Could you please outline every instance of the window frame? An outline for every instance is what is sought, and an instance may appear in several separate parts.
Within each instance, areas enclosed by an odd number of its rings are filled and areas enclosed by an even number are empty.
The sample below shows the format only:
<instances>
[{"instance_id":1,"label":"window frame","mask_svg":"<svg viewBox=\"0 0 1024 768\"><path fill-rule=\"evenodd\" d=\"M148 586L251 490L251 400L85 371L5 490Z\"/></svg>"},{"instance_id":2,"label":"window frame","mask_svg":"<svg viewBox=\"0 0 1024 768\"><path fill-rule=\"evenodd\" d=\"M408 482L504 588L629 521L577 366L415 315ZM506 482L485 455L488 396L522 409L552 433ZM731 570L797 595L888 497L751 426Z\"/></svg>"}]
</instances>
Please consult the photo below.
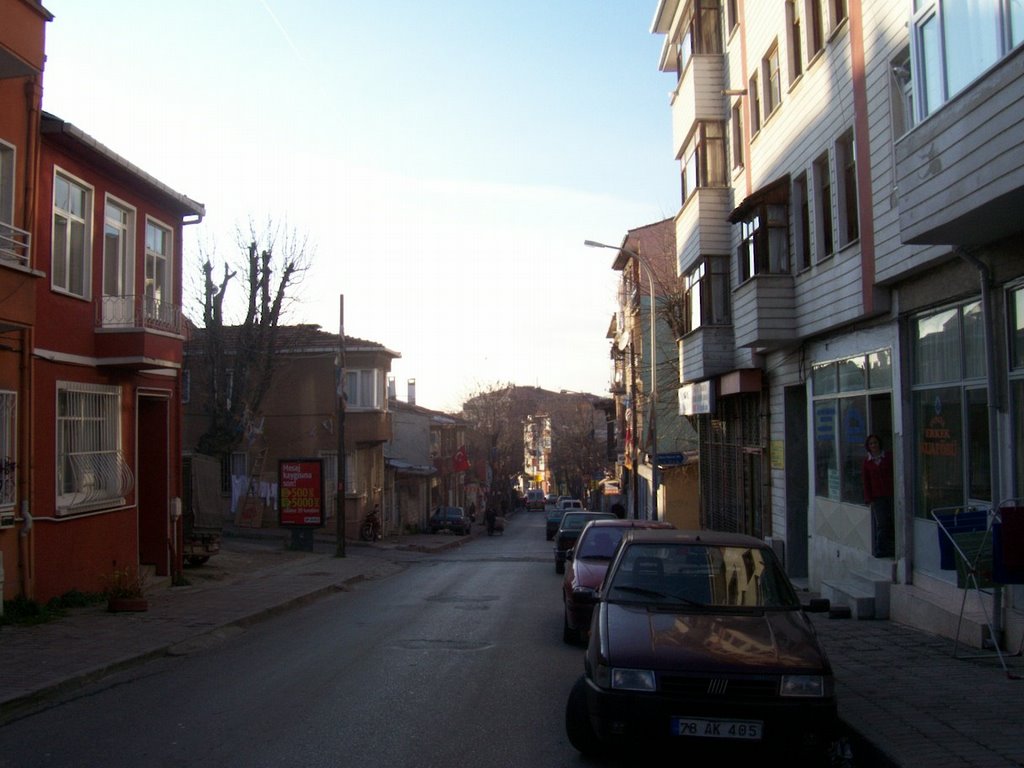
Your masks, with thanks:
<instances>
[{"instance_id":1,"label":"window frame","mask_svg":"<svg viewBox=\"0 0 1024 768\"><path fill-rule=\"evenodd\" d=\"M5 141L0 138L0 226L14 226L15 193L16 184L17 147Z\"/></svg>"},{"instance_id":2,"label":"window frame","mask_svg":"<svg viewBox=\"0 0 1024 768\"><path fill-rule=\"evenodd\" d=\"M51 289L69 296L87 300L91 299L92 247L92 227L95 191L92 185L54 165L54 173L51 226ZM68 208L60 207L57 200L61 183L69 187ZM70 191L81 194L83 211L79 213L72 210ZM76 279L73 267L79 261L81 287L71 284ZM80 246L75 245L74 229L76 224L81 227ZM59 228L65 230L63 239L58 237ZM58 254L58 242L62 243L62 253ZM58 255L61 266L58 270Z\"/></svg>"},{"instance_id":3,"label":"window frame","mask_svg":"<svg viewBox=\"0 0 1024 768\"><path fill-rule=\"evenodd\" d=\"M755 137L760 132L762 125L761 100L761 94L759 88L758 72L754 72L751 76L748 82L748 88L750 115L750 120L752 137Z\"/></svg>"},{"instance_id":4,"label":"window frame","mask_svg":"<svg viewBox=\"0 0 1024 768\"><path fill-rule=\"evenodd\" d=\"M731 323L729 257L724 255L708 255L702 257L683 277L684 323L684 335L703 327L728 325Z\"/></svg>"},{"instance_id":5,"label":"window frame","mask_svg":"<svg viewBox=\"0 0 1024 768\"><path fill-rule=\"evenodd\" d=\"M144 280L144 311L146 319L166 323L172 320L174 309L174 231L170 226L151 216L146 216L144 247L145 251ZM163 250L158 250L151 240L150 233L163 233Z\"/></svg>"},{"instance_id":6,"label":"window frame","mask_svg":"<svg viewBox=\"0 0 1024 768\"><path fill-rule=\"evenodd\" d=\"M892 451L893 351L887 347L836 360L823 361L812 366L810 380L813 439L813 496L838 503L864 505L861 470L864 453L863 444L869 434L876 433L881 436L887 453ZM862 418L858 420L853 409L858 406L862 409ZM860 373L859 382L853 379L849 373Z\"/></svg>"},{"instance_id":7,"label":"window frame","mask_svg":"<svg viewBox=\"0 0 1024 768\"><path fill-rule=\"evenodd\" d=\"M979 8L983 12L988 9L991 15L973 19L958 17L946 8L949 0L916 0L910 14L910 55L915 112L913 122L918 123L941 108L1011 53L1024 39L1024 12L1018 11L1019 31L1014 24L1014 9L1009 3L999 2ZM954 54L959 48L949 46L951 42L967 46L973 54L974 61L970 62ZM958 65L966 62L969 66L961 76ZM991 46L991 58L984 58L986 44Z\"/></svg>"},{"instance_id":8,"label":"window frame","mask_svg":"<svg viewBox=\"0 0 1024 768\"><path fill-rule=\"evenodd\" d=\"M71 381L58 381L55 396L55 458L54 489L58 514L122 506L134 484L134 479L124 459L123 444L122 387Z\"/></svg>"},{"instance_id":9,"label":"window frame","mask_svg":"<svg viewBox=\"0 0 1024 768\"><path fill-rule=\"evenodd\" d=\"M835 160L838 179L836 187L838 222L837 230L841 236L841 247L846 247L859 240L859 208L855 137L851 127L835 141Z\"/></svg>"},{"instance_id":10,"label":"window frame","mask_svg":"<svg viewBox=\"0 0 1024 768\"><path fill-rule=\"evenodd\" d=\"M714 187L724 187L728 185L727 158L725 146L725 126L723 121L697 121L689 138L684 145L681 158L682 182L682 197L684 204L699 188ZM717 167L719 176L713 179ZM710 135L713 131L717 131L717 135ZM691 175L693 177L692 188L690 182Z\"/></svg>"},{"instance_id":11,"label":"window frame","mask_svg":"<svg viewBox=\"0 0 1024 768\"><path fill-rule=\"evenodd\" d=\"M815 239L816 243L815 256L816 263L820 263L832 257L835 252L835 227L833 215L833 209L831 171L829 155L827 150L812 162L812 177L814 188L813 200L814 206Z\"/></svg>"},{"instance_id":12,"label":"window frame","mask_svg":"<svg viewBox=\"0 0 1024 768\"><path fill-rule=\"evenodd\" d=\"M346 409L356 411L378 411L383 409L382 405L384 392L384 375L382 370L378 368L347 368L345 372L346 382L345 387L346 401Z\"/></svg>"},{"instance_id":13,"label":"window frame","mask_svg":"<svg viewBox=\"0 0 1024 768\"><path fill-rule=\"evenodd\" d=\"M789 71L789 84L791 88L802 76L803 72L801 15L800 0L786 0L786 17Z\"/></svg>"},{"instance_id":14,"label":"window frame","mask_svg":"<svg viewBox=\"0 0 1024 768\"><path fill-rule=\"evenodd\" d=\"M788 185L779 187L758 200L738 218L733 221L740 227L740 242L737 248L737 270L740 284L760 275L791 274L792 268L791 240L789 230L790 191Z\"/></svg>"},{"instance_id":15,"label":"window frame","mask_svg":"<svg viewBox=\"0 0 1024 768\"><path fill-rule=\"evenodd\" d=\"M762 60L761 65L762 72L764 120L766 123L781 105L782 97L782 90L780 56L778 41L776 39L769 48Z\"/></svg>"},{"instance_id":16,"label":"window frame","mask_svg":"<svg viewBox=\"0 0 1024 768\"><path fill-rule=\"evenodd\" d=\"M806 171L803 171L793 178L793 189L791 193L791 209L794 220L793 232L791 234L791 249L794 270L798 273L811 268L812 258L810 216L810 204L808 184Z\"/></svg>"}]
</instances>

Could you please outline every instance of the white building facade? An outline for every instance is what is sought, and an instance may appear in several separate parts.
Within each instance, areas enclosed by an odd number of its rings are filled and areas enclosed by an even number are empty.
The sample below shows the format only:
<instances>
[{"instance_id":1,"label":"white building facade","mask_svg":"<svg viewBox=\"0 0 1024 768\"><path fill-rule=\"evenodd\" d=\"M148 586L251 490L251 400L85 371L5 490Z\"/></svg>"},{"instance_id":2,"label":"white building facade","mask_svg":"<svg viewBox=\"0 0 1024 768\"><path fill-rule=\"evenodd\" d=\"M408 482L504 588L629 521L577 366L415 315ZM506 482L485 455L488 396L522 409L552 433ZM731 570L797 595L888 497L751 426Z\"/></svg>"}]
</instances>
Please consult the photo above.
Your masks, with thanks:
<instances>
[{"instance_id":1,"label":"white building facade","mask_svg":"<svg viewBox=\"0 0 1024 768\"><path fill-rule=\"evenodd\" d=\"M729 0L660 0L651 31L665 36L660 68L677 76L671 99L674 142L684 197L675 221L679 274L684 279L687 322L680 344L680 412L699 426L703 525L746 532L776 541L791 575L864 617L886 617L980 644L993 629L1007 648L1020 646L1024 593L1011 583L968 593L962 622L963 580L941 555L942 534L933 511L1012 508L1024 490L1024 465L1017 450L1024 438L1024 250L1020 243L1024 189L1024 14L1012 3L953 0L792 0L772 3ZM871 508L864 501L862 467L867 435L877 434L894 459L895 550L874 547Z\"/></svg>"}]
</instances>

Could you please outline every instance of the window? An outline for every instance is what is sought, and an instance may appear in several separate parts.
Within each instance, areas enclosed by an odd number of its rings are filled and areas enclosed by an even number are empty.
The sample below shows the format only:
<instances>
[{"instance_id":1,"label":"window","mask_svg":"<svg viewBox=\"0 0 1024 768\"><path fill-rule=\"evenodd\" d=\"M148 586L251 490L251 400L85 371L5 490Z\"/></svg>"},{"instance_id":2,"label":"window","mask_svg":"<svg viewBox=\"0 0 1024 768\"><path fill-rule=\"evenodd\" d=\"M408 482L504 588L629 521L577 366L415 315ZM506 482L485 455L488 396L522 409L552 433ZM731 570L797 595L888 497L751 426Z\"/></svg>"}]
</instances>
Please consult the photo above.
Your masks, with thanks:
<instances>
[{"instance_id":1,"label":"window","mask_svg":"<svg viewBox=\"0 0 1024 768\"><path fill-rule=\"evenodd\" d=\"M783 274L789 272L788 211L787 202L765 202L755 206L752 212L739 222L741 227L741 243L739 247L739 270L742 281L759 274Z\"/></svg>"},{"instance_id":2,"label":"window","mask_svg":"<svg viewBox=\"0 0 1024 768\"><path fill-rule=\"evenodd\" d=\"M913 63L921 118L930 114L976 79L987 69L1009 53L1024 37L1024 10L1019 2L965 2L961 0L917 0L913 14L911 42L913 53Z\"/></svg>"},{"instance_id":3,"label":"window","mask_svg":"<svg viewBox=\"0 0 1024 768\"><path fill-rule=\"evenodd\" d=\"M794 266L798 272L810 268L810 225L807 180L807 173L801 173L793 181L792 204L794 215L793 242Z\"/></svg>"},{"instance_id":4,"label":"window","mask_svg":"<svg viewBox=\"0 0 1024 768\"><path fill-rule=\"evenodd\" d=\"M58 171L55 176L53 210L52 269L51 281L54 288L82 298L88 298L90 268L89 259L91 234L90 227L92 216L92 191L83 184Z\"/></svg>"},{"instance_id":5,"label":"window","mask_svg":"<svg viewBox=\"0 0 1024 768\"><path fill-rule=\"evenodd\" d=\"M123 459L121 448L121 390L117 387L58 381L57 396L57 488L58 506L62 508L93 508L121 503L133 485L133 478Z\"/></svg>"},{"instance_id":6,"label":"window","mask_svg":"<svg viewBox=\"0 0 1024 768\"><path fill-rule=\"evenodd\" d=\"M222 495L231 496L235 495L240 496L246 493L248 489L248 458L246 452L235 452L222 456L221 462L221 489Z\"/></svg>"},{"instance_id":7,"label":"window","mask_svg":"<svg viewBox=\"0 0 1024 768\"><path fill-rule=\"evenodd\" d=\"M134 262L134 211L112 199L108 198L105 206L103 258L103 325L130 325L134 319L133 315L132 278Z\"/></svg>"},{"instance_id":8,"label":"window","mask_svg":"<svg viewBox=\"0 0 1024 768\"><path fill-rule=\"evenodd\" d=\"M983 323L980 302L970 301L917 316L911 320L912 400L914 451L919 463L915 473L915 514L926 519L935 508L964 505L973 501L992 501L989 465L989 435Z\"/></svg>"},{"instance_id":9,"label":"window","mask_svg":"<svg viewBox=\"0 0 1024 768\"><path fill-rule=\"evenodd\" d=\"M732 106L731 113L732 158L732 164L734 170L743 167L744 163L744 144L742 110L742 103L738 101Z\"/></svg>"},{"instance_id":10,"label":"window","mask_svg":"<svg viewBox=\"0 0 1024 768\"><path fill-rule=\"evenodd\" d=\"M1010 413L1014 414L1012 428L1014 442L1012 452L1014 459L1014 486L1018 497L1024 492L1024 287L1018 286L1010 291L1007 300L1009 319L1010 355L1010 384L1012 403Z\"/></svg>"},{"instance_id":11,"label":"window","mask_svg":"<svg viewBox=\"0 0 1024 768\"><path fill-rule=\"evenodd\" d=\"M16 446L17 424L17 393L10 391L0 391L0 509L9 509L13 507L16 501L16 459L17 455Z\"/></svg>"},{"instance_id":12,"label":"window","mask_svg":"<svg viewBox=\"0 0 1024 768\"><path fill-rule=\"evenodd\" d=\"M169 229L151 220L146 221L145 254L145 304L147 320L170 322L173 318L171 275L172 269L171 233Z\"/></svg>"},{"instance_id":13,"label":"window","mask_svg":"<svg viewBox=\"0 0 1024 768\"><path fill-rule=\"evenodd\" d=\"M830 13L831 29L834 30L847 18L847 0L830 0Z\"/></svg>"},{"instance_id":14,"label":"window","mask_svg":"<svg viewBox=\"0 0 1024 768\"><path fill-rule=\"evenodd\" d=\"M722 54L721 13L721 0L694 0L693 5L686 10L688 14L680 27L679 37L675 45L677 74L682 76L693 54Z\"/></svg>"},{"instance_id":15,"label":"window","mask_svg":"<svg viewBox=\"0 0 1024 768\"><path fill-rule=\"evenodd\" d=\"M750 78L748 88L750 111L750 121L752 134L756 134L760 130L761 124L761 96L759 91L758 78L756 73Z\"/></svg>"},{"instance_id":16,"label":"window","mask_svg":"<svg viewBox=\"0 0 1024 768\"><path fill-rule=\"evenodd\" d=\"M788 35L787 39L789 55L788 61L790 70L790 84L794 83L802 74L802 52L800 0L786 0L786 11Z\"/></svg>"},{"instance_id":17,"label":"window","mask_svg":"<svg viewBox=\"0 0 1024 768\"><path fill-rule=\"evenodd\" d=\"M811 59L818 54L824 47L824 18L822 6L822 0L806 0L809 11L808 16L809 20L808 39L808 55Z\"/></svg>"},{"instance_id":18,"label":"window","mask_svg":"<svg viewBox=\"0 0 1024 768\"><path fill-rule=\"evenodd\" d=\"M706 325L723 325L729 323L729 266L727 256L709 256L704 258L684 277L685 333Z\"/></svg>"},{"instance_id":19,"label":"window","mask_svg":"<svg viewBox=\"0 0 1024 768\"><path fill-rule=\"evenodd\" d=\"M383 378L380 370L373 369L365 370L346 370L346 404L348 408L356 409L375 410L380 410L383 394Z\"/></svg>"},{"instance_id":20,"label":"window","mask_svg":"<svg viewBox=\"0 0 1024 768\"><path fill-rule=\"evenodd\" d=\"M764 113L766 119L777 109L781 102L781 81L778 44L774 43L762 61L762 75L764 83Z\"/></svg>"},{"instance_id":21,"label":"window","mask_svg":"<svg viewBox=\"0 0 1024 768\"><path fill-rule=\"evenodd\" d=\"M815 495L844 503L864 504L862 481L862 464L865 453L864 444L868 434L879 434L885 450L892 451L892 409L891 402L892 370L891 351L889 349L814 366L811 377L813 401L815 471Z\"/></svg>"},{"instance_id":22,"label":"window","mask_svg":"<svg viewBox=\"0 0 1024 768\"><path fill-rule=\"evenodd\" d=\"M723 124L719 122L699 122L683 150L682 183L683 202L699 187L723 186L727 183L724 130Z\"/></svg>"},{"instance_id":23,"label":"window","mask_svg":"<svg viewBox=\"0 0 1024 768\"><path fill-rule=\"evenodd\" d=\"M738 0L727 0L727 28L730 32L736 28L739 22L738 5Z\"/></svg>"},{"instance_id":24,"label":"window","mask_svg":"<svg viewBox=\"0 0 1024 768\"><path fill-rule=\"evenodd\" d=\"M10 236L3 225L13 225L14 221L15 158L15 148L0 140L0 248L5 247L3 238Z\"/></svg>"},{"instance_id":25,"label":"window","mask_svg":"<svg viewBox=\"0 0 1024 768\"><path fill-rule=\"evenodd\" d=\"M831 187L828 153L826 152L815 161L813 165L815 192L815 198L816 232L818 245L817 252L817 260L821 261L831 256L834 252Z\"/></svg>"},{"instance_id":26,"label":"window","mask_svg":"<svg viewBox=\"0 0 1024 768\"><path fill-rule=\"evenodd\" d=\"M911 72L909 47L905 47L891 63L890 94L892 130L894 139L899 138L916 125L914 106L913 83Z\"/></svg>"},{"instance_id":27,"label":"window","mask_svg":"<svg viewBox=\"0 0 1024 768\"><path fill-rule=\"evenodd\" d=\"M848 130L836 143L836 163L839 182L837 190L839 221L839 230L843 238L842 245L847 245L859 238L856 164L854 138L852 130Z\"/></svg>"}]
</instances>

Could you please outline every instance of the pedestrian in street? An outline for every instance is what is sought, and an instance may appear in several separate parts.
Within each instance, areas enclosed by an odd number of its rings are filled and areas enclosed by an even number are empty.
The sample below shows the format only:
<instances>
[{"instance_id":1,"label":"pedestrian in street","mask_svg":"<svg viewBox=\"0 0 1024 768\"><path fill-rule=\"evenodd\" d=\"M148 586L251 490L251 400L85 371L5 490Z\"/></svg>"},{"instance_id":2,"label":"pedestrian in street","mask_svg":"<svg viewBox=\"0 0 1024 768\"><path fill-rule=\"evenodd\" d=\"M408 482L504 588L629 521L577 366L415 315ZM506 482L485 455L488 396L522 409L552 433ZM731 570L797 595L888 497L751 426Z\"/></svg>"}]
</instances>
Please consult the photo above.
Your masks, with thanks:
<instances>
[{"instance_id":1,"label":"pedestrian in street","mask_svg":"<svg viewBox=\"0 0 1024 768\"><path fill-rule=\"evenodd\" d=\"M866 438L865 445L867 453L863 463L862 472L864 499L871 509L872 529L872 556L889 558L894 556L895 532L893 500L893 464L891 454L884 450L879 435L871 434Z\"/></svg>"}]
</instances>

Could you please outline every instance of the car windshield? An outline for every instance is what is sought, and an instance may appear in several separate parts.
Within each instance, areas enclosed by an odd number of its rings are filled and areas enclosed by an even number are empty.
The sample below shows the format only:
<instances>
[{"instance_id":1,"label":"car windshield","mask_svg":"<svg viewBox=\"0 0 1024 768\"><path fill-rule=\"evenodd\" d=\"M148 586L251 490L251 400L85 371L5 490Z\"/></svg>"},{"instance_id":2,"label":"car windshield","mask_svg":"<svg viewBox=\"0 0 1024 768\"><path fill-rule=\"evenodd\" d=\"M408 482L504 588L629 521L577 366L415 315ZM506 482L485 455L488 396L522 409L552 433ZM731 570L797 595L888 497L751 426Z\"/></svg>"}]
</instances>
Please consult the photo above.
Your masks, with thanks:
<instances>
[{"instance_id":1,"label":"car windshield","mask_svg":"<svg viewBox=\"0 0 1024 768\"><path fill-rule=\"evenodd\" d=\"M716 546L697 543L638 543L630 544L622 555L609 582L608 598L616 601L666 605L684 605L720 608L798 608L799 600L790 583L769 550L739 546Z\"/></svg>"},{"instance_id":2,"label":"car windshield","mask_svg":"<svg viewBox=\"0 0 1024 768\"><path fill-rule=\"evenodd\" d=\"M611 559L622 536L622 529L611 527L601 527L593 528L582 534L582 539L577 547L576 557L586 559Z\"/></svg>"}]
</instances>

